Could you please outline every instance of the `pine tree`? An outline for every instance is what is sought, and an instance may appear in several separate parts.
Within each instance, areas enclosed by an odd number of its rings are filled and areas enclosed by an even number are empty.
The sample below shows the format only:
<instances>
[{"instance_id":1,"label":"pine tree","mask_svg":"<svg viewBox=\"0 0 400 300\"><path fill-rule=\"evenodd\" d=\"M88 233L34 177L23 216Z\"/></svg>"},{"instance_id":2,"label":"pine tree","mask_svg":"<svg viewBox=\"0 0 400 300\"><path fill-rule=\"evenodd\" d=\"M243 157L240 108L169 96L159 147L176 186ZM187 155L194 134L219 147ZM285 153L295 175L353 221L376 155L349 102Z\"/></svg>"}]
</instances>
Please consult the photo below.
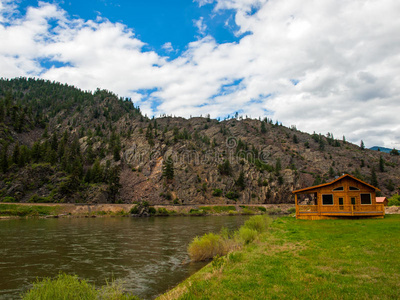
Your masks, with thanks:
<instances>
[{"instance_id":1,"label":"pine tree","mask_svg":"<svg viewBox=\"0 0 400 300\"><path fill-rule=\"evenodd\" d=\"M170 155L167 159L163 161L163 168L162 166L163 177L165 177L167 181L168 180L173 180L174 176L174 166L172 156Z\"/></svg>"},{"instance_id":2,"label":"pine tree","mask_svg":"<svg viewBox=\"0 0 400 300\"><path fill-rule=\"evenodd\" d=\"M0 155L0 166L3 173L6 173L8 169L9 165L8 164L8 157L7 152L8 148L8 144L5 144L3 147L2 151Z\"/></svg>"},{"instance_id":3,"label":"pine tree","mask_svg":"<svg viewBox=\"0 0 400 300\"><path fill-rule=\"evenodd\" d=\"M244 173L245 172L241 171L239 176L235 183L235 185L239 187L242 190L244 190L246 186L245 180Z\"/></svg>"},{"instance_id":4,"label":"pine tree","mask_svg":"<svg viewBox=\"0 0 400 300\"><path fill-rule=\"evenodd\" d=\"M17 165L18 165L20 157L20 151L19 142L17 142L14 147L12 158L12 162Z\"/></svg>"},{"instance_id":5,"label":"pine tree","mask_svg":"<svg viewBox=\"0 0 400 300\"><path fill-rule=\"evenodd\" d=\"M361 140L360 147L362 151L363 149L364 151L365 147L363 140Z\"/></svg>"},{"instance_id":6,"label":"pine tree","mask_svg":"<svg viewBox=\"0 0 400 300\"><path fill-rule=\"evenodd\" d=\"M378 187L378 183L376 174L374 166L371 171L371 185L376 186L374 187Z\"/></svg>"},{"instance_id":7,"label":"pine tree","mask_svg":"<svg viewBox=\"0 0 400 300\"><path fill-rule=\"evenodd\" d=\"M267 131L265 124L265 123L263 120L261 123L261 133L266 133Z\"/></svg>"},{"instance_id":8,"label":"pine tree","mask_svg":"<svg viewBox=\"0 0 400 300\"><path fill-rule=\"evenodd\" d=\"M380 172L384 172L384 164L385 164L382 156L380 156L379 163L379 168Z\"/></svg>"}]
</instances>

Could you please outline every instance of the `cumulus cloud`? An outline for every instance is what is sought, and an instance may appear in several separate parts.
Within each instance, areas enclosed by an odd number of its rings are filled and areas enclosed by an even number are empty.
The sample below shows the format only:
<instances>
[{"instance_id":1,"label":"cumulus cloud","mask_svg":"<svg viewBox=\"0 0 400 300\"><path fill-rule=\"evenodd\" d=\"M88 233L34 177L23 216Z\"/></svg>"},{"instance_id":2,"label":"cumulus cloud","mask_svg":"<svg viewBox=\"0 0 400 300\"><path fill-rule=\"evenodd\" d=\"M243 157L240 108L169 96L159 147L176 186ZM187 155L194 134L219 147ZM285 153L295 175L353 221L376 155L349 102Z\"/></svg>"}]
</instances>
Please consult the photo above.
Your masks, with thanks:
<instances>
[{"instance_id":1,"label":"cumulus cloud","mask_svg":"<svg viewBox=\"0 0 400 300\"><path fill-rule=\"evenodd\" d=\"M318 1L276 0L196 0L200 6L213 3L215 11L228 9L234 11L234 21L240 34L246 33L238 42L218 44L212 36L206 35L207 25L202 17L194 22L201 35L187 46L187 50L174 60L168 60L154 52L143 51L144 43L135 37L132 31L121 23L112 23L105 19L86 21L68 16L65 11L52 4L41 3L38 7L28 9L26 15L17 17L6 12L4 2L0 6L1 13L0 36L0 76L38 76L72 84L84 89L107 88L123 96L132 97L148 114L203 115L210 113L212 117L220 117L237 112L254 117L267 116L304 131L331 132L337 137L344 136L357 144L362 138L368 146L377 145L400 148L398 114L400 110L400 77L398 73L400 65L400 21L398 17L400 2L393 0ZM44 59L60 62L61 66L47 68L40 62ZM173 51L172 44L167 43L162 47L167 51ZM148 93L138 92L149 89Z\"/></svg>"}]
</instances>

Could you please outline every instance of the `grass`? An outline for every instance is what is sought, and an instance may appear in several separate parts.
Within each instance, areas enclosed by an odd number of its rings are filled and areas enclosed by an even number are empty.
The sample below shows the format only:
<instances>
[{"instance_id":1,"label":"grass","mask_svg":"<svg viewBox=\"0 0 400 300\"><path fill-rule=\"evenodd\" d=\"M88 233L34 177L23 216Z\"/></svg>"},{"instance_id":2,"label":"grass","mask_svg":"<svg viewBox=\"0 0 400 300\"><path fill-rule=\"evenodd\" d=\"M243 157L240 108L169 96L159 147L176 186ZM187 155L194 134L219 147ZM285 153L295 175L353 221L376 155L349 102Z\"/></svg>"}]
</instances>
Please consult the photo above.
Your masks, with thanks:
<instances>
[{"instance_id":1,"label":"grass","mask_svg":"<svg viewBox=\"0 0 400 300\"><path fill-rule=\"evenodd\" d=\"M32 206L12 204L0 204L0 216L17 216L21 217L30 216L39 216L52 215L57 214L58 211L60 207L58 206Z\"/></svg>"},{"instance_id":2,"label":"grass","mask_svg":"<svg viewBox=\"0 0 400 300\"><path fill-rule=\"evenodd\" d=\"M122 300L139 299L136 297L131 295L125 294L121 286L115 282L108 284L98 289L93 285L84 280L80 280L77 276L73 276L64 274L59 274L55 279L46 278L33 284L33 287L22 296L22 300L35 300L39 299L44 300L53 300L76 299L84 299L89 300L93 299L116 300Z\"/></svg>"},{"instance_id":3,"label":"grass","mask_svg":"<svg viewBox=\"0 0 400 300\"><path fill-rule=\"evenodd\" d=\"M168 293L160 297L160 299L400 299L400 215L388 215L383 219L332 220L309 221L286 217L275 220L268 230L258 235L256 239L240 250L219 258L217 263L208 265Z\"/></svg>"}]
</instances>

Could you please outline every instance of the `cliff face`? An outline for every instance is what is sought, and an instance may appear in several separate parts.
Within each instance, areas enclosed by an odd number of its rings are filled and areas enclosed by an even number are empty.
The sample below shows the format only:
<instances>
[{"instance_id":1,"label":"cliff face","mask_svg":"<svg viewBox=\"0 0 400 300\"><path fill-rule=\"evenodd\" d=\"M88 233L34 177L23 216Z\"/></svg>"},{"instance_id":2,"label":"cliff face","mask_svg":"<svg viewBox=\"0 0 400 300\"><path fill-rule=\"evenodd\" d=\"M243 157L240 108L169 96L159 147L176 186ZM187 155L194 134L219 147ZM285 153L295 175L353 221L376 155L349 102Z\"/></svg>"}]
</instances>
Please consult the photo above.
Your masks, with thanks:
<instances>
[{"instance_id":1,"label":"cliff face","mask_svg":"<svg viewBox=\"0 0 400 300\"><path fill-rule=\"evenodd\" d=\"M127 203L147 201L152 204L261 203L273 203L292 202L291 190L332 180L343 173L350 173L367 182L378 184L384 195L389 196L397 190L400 184L400 176L397 171L400 156L363 149L345 141L336 139L331 135L312 135L265 120L246 119L241 117L220 121L200 117L188 119L169 117L162 117L150 120L142 115L139 108L134 106L129 99L122 99L107 91L96 91L93 95L65 85L23 78L0 81L0 114L1 170L0 201L35 202L82 202L99 203L112 202Z\"/></svg>"}]
</instances>

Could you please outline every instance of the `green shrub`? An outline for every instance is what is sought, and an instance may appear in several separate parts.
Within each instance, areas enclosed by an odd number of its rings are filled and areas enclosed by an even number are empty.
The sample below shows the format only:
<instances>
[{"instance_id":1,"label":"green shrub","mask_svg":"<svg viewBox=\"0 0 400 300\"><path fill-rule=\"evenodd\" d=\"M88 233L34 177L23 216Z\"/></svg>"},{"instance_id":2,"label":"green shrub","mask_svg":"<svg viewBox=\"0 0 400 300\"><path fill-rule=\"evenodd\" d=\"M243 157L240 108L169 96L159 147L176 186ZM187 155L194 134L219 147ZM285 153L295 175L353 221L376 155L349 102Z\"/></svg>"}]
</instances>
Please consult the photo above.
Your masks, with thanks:
<instances>
[{"instance_id":1,"label":"green shrub","mask_svg":"<svg viewBox=\"0 0 400 300\"><path fill-rule=\"evenodd\" d=\"M400 195L393 195L392 197L388 199L388 206L400 206Z\"/></svg>"},{"instance_id":2,"label":"green shrub","mask_svg":"<svg viewBox=\"0 0 400 300\"><path fill-rule=\"evenodd\" d=\"M189 255L192 261L201 261L210 259L218 255L225 255L229 250L228 243L221 235L212 233L208 233L201 237L197 237L189 244L188 249Z\"/></svg>"},{"instance_id":3,"label":"green shrub","mask_svg":"<svg viewBox=\"0 0 400 300\"><path fill-rule=\"evenodd\" d=\"M230 191L226 193L225 196L226 198L234 200L232 199L235 199L239 198L239 193L235 191Z\"/></svg>"},{"instance_id":4,"label":"green shrub","mask_svg":"<svg viewBox=\"0 0 400 300\"><path fill-rule=\"evenodd\" d=\"M266 208L264 207L258 207L259 210L263 212L266 212Z\"/></svg>"},{"instance_id":5,"label":"green shrub","mask_svg":"<svg viewBox=\"0 0 400 300\"><path fill-rule=\"evenodd\" d=\"M125 294L120 284L113 282L105 286L98 290L96 290L95 286L84 280L80 280L76 275L74 276L64 274L60 274L54 279L46 278L40 281L35 282L30 290L23 295L22 300L37 300L35 299L47 300L82 299L91 300L99 299L118 300L128 300L139 299L131 295Z\"/></svg>"},{"instance_id":6,"label":"green shrub","mask_svg":"<svg viewBox=\"0 0 400 300\"><path fill-rule=\"evenodd\" d=\"M28 201L30 203L47 203L52 202L52 201L51 197L41 197L36 194L32 195Z\"/></svg>"},{"instance_id":7,"label":"green shrub","mask_svg":"<svg viewBox=\"0 0 400 300\"><path fill-rule=\"evenodd\" d=\"M265 231L272 222L272 219L267 216L263 215L257 215L259 216L254 216L249 219L245 222L243 226L244 228L248 228L254 230L259 233Z\"/></svg>"},{"instance_id":8,"label":"green shrub","mask_svg":"<svg viewBox=\"0 0 400 300\"><path fill-rule=\"evenodd\" d=\"M294 207L289 208L287 211L290 215L291 214L296 212L296 208Z\"/></svg>"},{"instance_id":9,"label":"green shrub","mask_svg":"<svg viewBox=\"0 0 400 300\"><path fill-rule=\"evenodd\" d=\"M160 207L159 209L158 207L157 214L162 215L168 215L169 213L167 209L162 207Z\"/></svg>"},{"instance_id":10,"label":"green shrub","mask_svg":"<svg viewBox=\"0 0 400 300\"><path fill-rule=\"evenodd\" d=\"M214 189L212 193L212 195L216 197L220 197L222 195L223 191L220 189Z\"/></svg>"},{"instance_id":11,"label":"green shrub","mask_svg":"<svg viewBox=\"0 0 400 300\"><path fill-rule=\"evenodd\" d=\"M138 205L135 205L135 206L131 208L130 213L131 214L138 214L139 213L139 209Z\"/></svg>"},{"instance_id":12,"label":"green shrub","mask_svg":"<svg viewBox=\"0 0 400 300\"><path fill-rule=\"evenodd\" d=\"M64 274L60 274L54 279L46 278L41 281L34 282L32 289L22 296L24 300L34 300L39 299L43 300L72 299L96 299L97 292L94 286L90 284L83 280L80 280L77 276L73 276Z\"/></svg>"},{"instance_id":13,"label":"green shrub","mask_svg":"<svg viewBox=\"0 0 400 300\"><path fill-rule=\"evenodd\" d=\"M242 244L247 244L251 242L256 238L258 234L256 230L246 227L242 226L239 230L236 235L236 239Z\"/></svg>"},{"instance_id":14,"label":"green shrub","mask_svg":"<svg viewBox=\"0 0 400 300\"><path fill-rule=\"evenodd\" d=\"M148 213L152 215L156 214L157 211L156 210L154 207L149 207L148 212L150 212Z\"/></svg>"},{"instance_id":15,"label":"green shrub","mask_svg":"<svg viewBox=\"0 0 400 300\"><path fill-rule=\"evenodd\" d=\"M207 213L203 210L201 209L200 209L191 209L189 212L190 214L195 215L203 215Z\"/></svg>"},{"instance_id":16,"label":"green shrub","mask_svg":"<svg viewBox=\"0 0 400 300\"><path fill-rule=\"evenodd\" d=\"M19 202L13 197L8 196L4 197L1 201L1 202L8 203L14 203Z\"/></svg>"}]
</instances>

